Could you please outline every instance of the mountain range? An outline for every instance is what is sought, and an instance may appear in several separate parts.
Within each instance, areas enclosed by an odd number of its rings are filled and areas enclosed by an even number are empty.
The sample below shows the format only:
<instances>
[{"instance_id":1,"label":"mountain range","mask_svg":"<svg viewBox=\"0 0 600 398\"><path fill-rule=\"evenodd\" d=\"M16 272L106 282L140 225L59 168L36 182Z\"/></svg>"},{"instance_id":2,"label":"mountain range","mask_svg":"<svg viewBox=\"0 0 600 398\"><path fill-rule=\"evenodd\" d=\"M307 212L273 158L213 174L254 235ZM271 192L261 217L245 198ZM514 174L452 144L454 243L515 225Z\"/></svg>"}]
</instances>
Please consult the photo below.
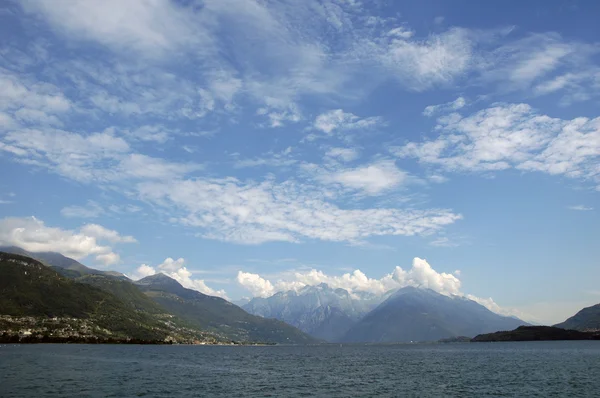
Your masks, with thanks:
<instances>
[{"instance_id":1,"label":"mountain range","mask_svg":"<svg viewBox=\"0 0 600 398\"><path fill-rule=\"evenodd\" d=\"M502 330L511 330L527 323L518 319L499 315L489 310L476 302L460 296L446 296L429 289L414 287L404 287L397 291L348 330L341 340L345 342L398 342L435 341L446 338L462 336L473 337L479 334Z\"/></svg>"},{"instance_id":2,"label":"mountain range","mask_svg":"<svg viewBox=\"0 0 600 398\"><path fill-rule=\"evenodd\" d=\"M0 251L0 337L30 331L49 337L66 336L98 341L120 340L216 343L247 342L302 344L323 342L382 343L465 339L487 333L512 330L526 323L516 318L499 315L473 301L460 296L447 296L422 287L406 287L379 295L362 292L351 292L323 284L305 287L297 291L280 292L266 298L254 298L240 307L225 300L188 289L164 274L156 274L134 282L119 272L96 270L55 252L31 253L17 247L2 247ZM584 331L600 330L600 304L584 309L556 327Z\"/></svg>"},{"instance_id":3,"label":"mountain range","mask_svg":"<svg viewBox=\"0 0 600 398\"><path fill-rule=\"evenodd\" d=\"M457 296L446 296L429 289L414 287L405 287L381 296L366 293L352 294L343 289L334 289L325 284L315 286L308 286L298 291L280 292L268 298L255 298L242 307L249 312L261 316L280 319L313 336L332 342L392 342L435 341L441 339L462 336L473 337L479 334L502 330L510 330L527 323L515 318L502 316L492 312L483 306L471 300Z\"/></svg>"},{"instance_id":4,"label":"mountain range","mask_svg":"<svg viewBox=\"0 0 600 398\"><path fill-rule=\"evenodd\" d=\"M57 253L29 253L19 248L2 248L19 254L0 252L0 275L2 279L0 286L0 315L19 317L25 323L26 317L71 318L87 320L84 329L102 330L101 337L114 336L122 339L171 340L182 342L198 341L217 342L250 342L299 344L314 343L318 340L281 321L254 316L221 298L210 296L185 288L176 281L163 274L151 276L134 283L122 274L95 270ZM35 325L43 319L33 319ZM35 258L44 259L43 263Z\"/></svg>"},{"instance_id":5,"label":"mountain range","mask_svg":"<svg viewBox=\"0 0 600 398\"><path fill-rule=\"evenodd\" d=\"M347 291L343 289L332 289L325 283L314 286L307 286L298 291L279 292L268 298L254 298L242 307L250 313L267 318L275 318L286 322L315 337L328 341L337 341L344 335L347 330L378 304L382 300L377 296L363 293L361 297L354 297Z\"/></svg>"}]
</instances>

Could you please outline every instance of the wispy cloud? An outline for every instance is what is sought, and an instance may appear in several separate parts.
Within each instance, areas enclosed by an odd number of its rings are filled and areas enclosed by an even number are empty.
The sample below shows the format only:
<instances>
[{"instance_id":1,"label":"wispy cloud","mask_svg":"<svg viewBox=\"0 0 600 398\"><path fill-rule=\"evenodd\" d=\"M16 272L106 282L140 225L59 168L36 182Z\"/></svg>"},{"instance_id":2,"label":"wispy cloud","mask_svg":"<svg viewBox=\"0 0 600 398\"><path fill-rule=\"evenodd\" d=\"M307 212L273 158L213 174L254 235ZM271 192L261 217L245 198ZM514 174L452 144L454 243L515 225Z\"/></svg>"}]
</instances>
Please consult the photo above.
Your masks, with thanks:
<instances>
[{"instance_id":1,"label":"wispy cloud","mask_svg":"<svg viewBox=\"0 0 600 398\"><path fill-rule=\"evenodd\" d=\"M91 200L87 202L86 206L77 206L75 205L71 206L67 206L61 209L61 213L64 217L73 218L96 218L104 214L104 209L96 202Z\"/></svg>"},{"instance_id":2,"label":"wispy cloud","mask_svg":"<svg viewBox=\"0 0 600 398\"><path fill-rule=\"evenodd\" d=\"M172 219L177 222L202 229L201 237L248 244L256 244L271 241L297 242L303 239L315 239L327 241L350 242L359 241L372 236L389 235L428 235L462 218L448 209L406 210L394 208L370 208L346 210L329 201L319 189L289 181L280 184L270 181L260 183L244 182L231 178L218 180L201 180L175 181L169 184L148 182L138 184L137 189L142 199L184 213Z\"/></svg>"},{"instance_id":3,"label":"wispy cloud","mask_svg":"<svg viewBox=\"0 0 600 398\"><path fill-rule=\"evenodd\" d=\"M345 112L341 109L336 109L321 114L317 116L314 122L314 128L329 135L350 130L357 130L361 129L366 130L381 126L384 122L382 118L378 117L372 117L362 118L349 112Z\"/></svg>"},{"instance_id":4,"label":"wispy cloud","mask_svg":"<svg viewBox=\"0 0 600 398\"><path fill-rule=\"evenodd\" d=\"M428 117L433 116L438 113L445 113L454 111L458 110L462 108L466 105L466 101L464 97L459 97L453 101L444 104L434 105L430 105L425 108L422 114Z\"/></svg>"},{"instance_id":5,"label":"wispy cloud","mask_svg":"<svg viewBox=\"0 0 600 398\"><path fill-rule=\"evenodd\" d=\"M595 208L582 205L574 205L572 206L568 206L568 209L578 211L591 211Z\"/></svg>"}]
</instances>

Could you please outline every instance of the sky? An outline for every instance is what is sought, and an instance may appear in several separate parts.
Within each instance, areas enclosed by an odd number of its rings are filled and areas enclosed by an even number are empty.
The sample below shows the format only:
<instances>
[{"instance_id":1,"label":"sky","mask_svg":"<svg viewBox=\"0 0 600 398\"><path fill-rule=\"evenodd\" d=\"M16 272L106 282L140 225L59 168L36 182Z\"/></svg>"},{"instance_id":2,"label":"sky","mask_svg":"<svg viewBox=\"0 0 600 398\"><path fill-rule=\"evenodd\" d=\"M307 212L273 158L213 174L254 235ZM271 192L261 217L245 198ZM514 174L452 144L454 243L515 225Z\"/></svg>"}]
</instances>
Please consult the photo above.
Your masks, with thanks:
<instances>
[{"instance_id":1,"label":"sky","mask_svg":"<svg viewBox=\"0 0 600 398\"><path fill-rule=\"evenodd\" d=\"M261 296L323 282L355 292L379 293L407 285L425 286L442 293L467 296L498 312L541 323L557 323L600 300L600 97L600 3L593 1L399 1L109 0L101 2L82 0L27 1L0 1L0 243L37 251L58 251L94 268L120 271L135 279L163 271L190 288L231 299Z\"/></svg>"}]
</instances>

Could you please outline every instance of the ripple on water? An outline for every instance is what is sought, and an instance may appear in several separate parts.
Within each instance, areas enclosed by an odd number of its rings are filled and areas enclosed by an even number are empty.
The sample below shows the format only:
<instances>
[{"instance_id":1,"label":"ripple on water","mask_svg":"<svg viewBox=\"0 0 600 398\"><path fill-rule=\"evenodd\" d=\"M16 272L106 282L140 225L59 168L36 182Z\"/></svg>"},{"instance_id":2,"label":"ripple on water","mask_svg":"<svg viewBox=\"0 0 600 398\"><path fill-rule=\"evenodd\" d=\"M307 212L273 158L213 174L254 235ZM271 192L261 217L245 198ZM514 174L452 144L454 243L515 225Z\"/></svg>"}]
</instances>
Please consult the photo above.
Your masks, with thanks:
<instances>
[{"instance_id":1,"label":"ripple on water","mask_svg":"<svg viewBox=\"0 0 600 398\"><path fill-rule=\"evenodd\" d=\"M242 397L255 396L325 396L332 397L356 395L399 396L597 396L600 388L600 342L555 342L429 345L333 345L302 347L284 346L266 347L124 346L41 345L0 347L0 397L55 396L141 397L202 396Z\"/></svg>"}]
</instances>

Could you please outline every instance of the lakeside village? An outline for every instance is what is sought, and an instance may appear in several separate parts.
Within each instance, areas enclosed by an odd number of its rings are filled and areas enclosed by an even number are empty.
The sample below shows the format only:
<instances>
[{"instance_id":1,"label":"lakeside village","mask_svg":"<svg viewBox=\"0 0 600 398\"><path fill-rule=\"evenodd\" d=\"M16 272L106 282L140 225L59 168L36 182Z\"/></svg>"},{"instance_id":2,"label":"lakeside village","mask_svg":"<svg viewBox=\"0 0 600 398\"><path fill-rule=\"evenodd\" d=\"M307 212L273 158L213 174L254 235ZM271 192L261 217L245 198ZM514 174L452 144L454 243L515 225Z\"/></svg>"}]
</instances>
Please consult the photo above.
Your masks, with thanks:
<instances>
[{"instance_id":1,"label":"lakeside village","mask_svg":"<svg viewBox=\"0 0 600 398\"><path fill-rule=\"evenodd\" d=\"M200 333L196 330L179 327L168 321L164 321L165 325L169 327L172 333L161 340L132 338L120 336L105 328L100 327L93 320L67 317L33 317L29 316L21 317L0 315L0 344L47 343L74 343L97 344L175 344L198 345L268 345L263 343L242 343L221 339L210 333Z\"/></svg>"}]
</instances>

